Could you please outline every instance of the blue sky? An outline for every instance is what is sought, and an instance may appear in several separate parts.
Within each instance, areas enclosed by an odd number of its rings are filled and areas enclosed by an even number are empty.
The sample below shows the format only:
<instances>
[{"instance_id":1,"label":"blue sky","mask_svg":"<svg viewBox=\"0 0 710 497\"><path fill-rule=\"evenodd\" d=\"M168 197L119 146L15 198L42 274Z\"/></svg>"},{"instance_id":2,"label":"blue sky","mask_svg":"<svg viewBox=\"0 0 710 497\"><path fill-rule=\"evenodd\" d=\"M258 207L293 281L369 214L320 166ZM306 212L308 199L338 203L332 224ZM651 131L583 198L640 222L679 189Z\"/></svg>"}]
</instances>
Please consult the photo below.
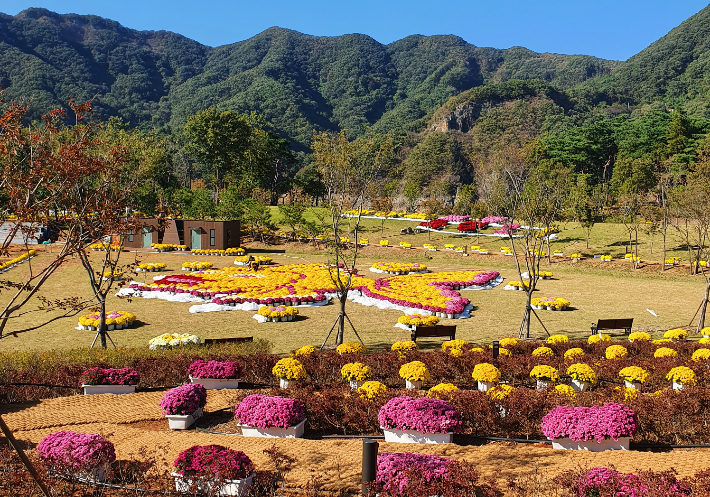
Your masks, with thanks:
<instances>
[{"instance_id":1,"label":"blue sky","mask_svg":"<svg viewBox=\"0 0 710 497\"><path fill-rule=\"evenodd\" d=\"M123 0L112 2L81 0L26 1L2 0L0 12L13 15L29 7L42 7L61 13L92 14L115 20L127 27L140 30L166 30L176 32L210 46L218 46L244 40L272 26L278 26L317 36L334 36L349 33L364 33L384 44L412 35L454 34L475 45L499 48L522 46L538 52L592 55L609 59L624 60L642 50L676 26L708 5L707 1L687 0L594 0L590 1L470 0L466 1L446 0L375 1L371 0L272 0L267 2L252 0L170 0Z\"/></svg>"}]
</instances>

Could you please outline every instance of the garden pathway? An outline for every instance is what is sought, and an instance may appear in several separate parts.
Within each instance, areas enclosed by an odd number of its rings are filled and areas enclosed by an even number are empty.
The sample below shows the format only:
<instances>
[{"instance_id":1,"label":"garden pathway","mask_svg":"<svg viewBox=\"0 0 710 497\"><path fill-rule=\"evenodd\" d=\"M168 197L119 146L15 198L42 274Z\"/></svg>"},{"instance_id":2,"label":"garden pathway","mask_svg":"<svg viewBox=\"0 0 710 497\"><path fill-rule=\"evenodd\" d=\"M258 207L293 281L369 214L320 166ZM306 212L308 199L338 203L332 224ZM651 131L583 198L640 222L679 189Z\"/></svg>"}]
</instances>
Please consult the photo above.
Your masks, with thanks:
<instances>
[{"instance_id":1,"label":"garden pathway","mask_svg":"<svg viewBox=\"0 0 710 497\"><path fill-rule=\"evenodd\" d=\"M258 468L269 469L269 460L262 452L274 444L274 439L244 438L239 436L210 434L194 430L170 431L158 405L165 392L148 392L117 396L110 394L49 399L24 407L10 405L0 406L0 412L19 440L34 444L50 433L61 430L98 433L114 442L118 459L140 458L153 455L168 469L179 452L192 445L218 444L243 451L254 461ZM495 443L481 446L433 445L411 445L380 443L380 452L411 451L441 455L470 461L476 464L483 476L491 476L498 471L505 478L537 470L549 476L586 467L613 465L620 471L676 469L681 476L690 476L701 470L710 468L710 449L692 449L658 453L636 451L599 453L556 451L547 446ZM311 469L323 476L328 490L343 490L356 492L359 487L362 442L358 440L329 440L281 439L276 443L283 452L298 459L287 479L288 486L301 487L311 478ZM233 406L232 395L210 390L205 412L211 412Z\"/></svg>"}]
</instances>

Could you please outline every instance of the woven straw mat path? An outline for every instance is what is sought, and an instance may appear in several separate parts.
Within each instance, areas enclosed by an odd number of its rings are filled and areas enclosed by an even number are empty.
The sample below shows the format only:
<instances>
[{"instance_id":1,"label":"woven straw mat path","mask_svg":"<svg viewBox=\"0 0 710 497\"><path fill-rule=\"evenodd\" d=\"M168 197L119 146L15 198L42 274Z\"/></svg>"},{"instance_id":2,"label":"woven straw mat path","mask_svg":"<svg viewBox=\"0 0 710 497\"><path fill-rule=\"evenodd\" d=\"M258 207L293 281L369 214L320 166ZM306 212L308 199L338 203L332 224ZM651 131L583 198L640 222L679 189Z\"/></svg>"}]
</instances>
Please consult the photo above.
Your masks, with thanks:
<instances>
[{"instance_id":1,"label":"woven straw mat path","mask_svg":"<svg viewBox=\"0 0 710 497\"><path fill-rule=\"evenodd\" d=\"M81 432L99 433L113 442L119 459L140 458L141 447L165 462L166 470L181 451L193 445L217 444L244 451L260 469L273 469L262 451L272 446L276 440L203 433L195 430L170 431L158 405L165 392L151 392L125 395L111 394L67 397L45 400L26 408L10 405L0 406L3 417L18 439L35 444L48 434L62 429ZM380 442L380 452L413 452L435 454L474 462L485 477L498 472L504 477L529 473L536 468L550 476L579 468L614 464L619 471L676 469L684 477L710 467L710 449L677 450L663 453L639 452L635 451L591 453L580 451L557 451L545 446L494 444L479 446L393 444ZM359 491L362 440L327 440L281 439L276 441L281 450L298 460L287 477L289 486L302 487L310 478L312 469L325 477L327 490ZM234 402L228 392L209 390L206 413L233 407Z\"/></svg>"}]
</instances>

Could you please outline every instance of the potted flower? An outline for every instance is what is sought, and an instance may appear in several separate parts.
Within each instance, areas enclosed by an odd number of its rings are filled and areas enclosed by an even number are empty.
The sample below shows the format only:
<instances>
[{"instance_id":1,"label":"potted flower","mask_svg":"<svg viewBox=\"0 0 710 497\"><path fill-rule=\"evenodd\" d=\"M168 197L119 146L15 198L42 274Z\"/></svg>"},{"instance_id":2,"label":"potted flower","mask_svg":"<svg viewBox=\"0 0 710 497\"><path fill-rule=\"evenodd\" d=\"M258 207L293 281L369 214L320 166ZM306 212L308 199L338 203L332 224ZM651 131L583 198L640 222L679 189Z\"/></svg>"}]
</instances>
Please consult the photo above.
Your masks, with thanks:
<instances>
[{"instance_id":1,"label":"potted flower","mask_svg":"<svg viewBox=\"0 0 710 497\"><path fill-rule=\"evenodd\" d=\"M619 376L625 381L625 387L637 390L641 390L641 384L645 383L649 379L649 375L647 371L637 366L629 366L619 370Z\"/></svg>"},{"instance_id":2,"label":"potted flower","mask_svg":"<svg viewBox=\"0 0 710 497\"><path fill-rule=\"evenodd\" d=\"M206 405L207 394L206 389L200 384L186 384L172 389L165 394L160 403L163 414L169 419L169 426L171 430L186 429L192 425L203 413L202 408Z\"/></svg>"},{"instance_id":3,"label":"potted flower","mask_svg":"<svg viewBox=\"0 0 710 497\"><path fill-rule=\"evenodd\" d=\"M397 351L400 357L404 357L408 351L418 350L418 346L415 341L408 340L406 341L396 341L391 347L391 351Z\"/></svg>"},{"instance_id":4,"label":"potted flower","mask_svg":"<svg viewBox=\"0 0 710 497\"><path fill-rule=\"evenodd\" d=\"M611 345L605 349L605 358L611 360L616 359L620 359L624 358L628 356L628 350L624 347L620 345Z\"/></svg>"},{"instance_id":5,"label":"potted flower","mask_svg":"<svg viewBox=\"0 0 710 497\"><path fill-rule=\"evenodd\" d=\"M48 435L41 440L37 447L39 457L57 472L66 476L71 476L94 481L103 481L106 467L116 460L114 445L109 441L97 434L78 433L69 431L59 431Z\"/></svg>"},{"instance_id":6,"label":"potted flower","mask_svg":"<svg viewBox=\"0 0 710 497\"><path fill-rule=\"evenodd\" d=\"M366 399L372 401L381 395L385 393L387 389L385 385L378 381L366 381L356 390L361 398Z\"/></svg>"},{"instance_id":7,"label":"potted flower","mask_svg":"<svg viewBox=\"0 0 710 497\"><path fill-rule=\"evenodd\" d=\"M633 332L628 335L628 340L631 342L638 342L651 341L652 338L650 334L645 332Z\"/></svg>"},{"instance_id":8,"label":"potted flower","mask_svg":"<svg viewBox=\"0 0 710 497\"><path fill-rule=\"evenodd\" d=\"M242 451L237 451L217 445L199 446L195 445L181 452L178 456L173 465L177 470L171 474L175 479L176 491L184 493L189 493L194 490L212 495L229 496L242 496L251 485L254 474L254 465L248 456Z\"/></svg>"},{"instance_id":9,"label":"potted flower","mask_svg":"<svg viewBox=\"0 0 710 497\"><path fill-rule=\"evenodd\" d=\"M305 407L299 400L277 396L271 397L259 394L253 394L244 398L235 408L235 418L241 428L243 436L276 438L298 438L303 435L306 420Z\"/></svg>"},{"instance_id":10,"label":"potted flower","mask_svg":"<svg viewBox=\"0 0 710 497\"><path fill-rule=\"evenodd\" d=\"M306 357L316 352L316 348L314 346L310 345L305 345L294 351L293 354L295 356L302 356Z\"/></svg>"},{"instance_id":11,"label":"potted flower","mask_svg":"<svg viewBox=\"0 0 710 497\"><path fill-rule=\"evenodd\" d=\"M501 374L498 368L491 364L487 363L480 363L475 366L472 375L473 379L478 382L478 390L485 392L494 387L500 379Z\"/></svg>"},{"instance_id":12,"label":"potted flower","mask_svg":"<svg viewBox=\"0 0 710 497\"><path fill-rule=\"evenodd\" d=\"M84 395L101 394L105 393L120 394L134 393L137 385L140 380L140 375L135 369L129 368L113 369L115 368L104 369L95 367L84 371L81 377L82 386L84 390Z\"/></svg>"},{"instance_id":13,"label":"potted flower","mask_svg":"<svg viewBox=\"0 0 710 497\"><path fill-rule=\"evenodd\" d=\"M688 331L681 329L672 329L664 332L663 338L669 339L673 341L685 341L688 336Z\"/></svg>"},{"instance_id":14,"label":"potted flower","mask_svg":"<svg viewBox=\"0 0 710 497\"><path fill-rule=\"evenodd\" d=\"M440 383L429 389L427 393L427 397L429 397L447 400L452 398L454 393L458 391L458 387L453 384L449 383Z\"/></svg>"},{"instance_id":15,"label":"potted flower","mask_svg":"<svg viewBox=\"0 0 710 497\"><path fill-rule=\"evenodd\" d=\"M559 334L555 334L557 335L552 335L547 338L547 343L550 344L564 344L569 343L569 338L565 335Z\"/></svg>"},{"instance_id":16,"label":"potted flower","mask_svg":"<svg viewBox=\"0 0 710 497\"><path fill-rule=\"evenodd\" d=\"M349 381L351 389L356 390L367 380L371 378L371 371L369 367L361 363L358 362L354 363L349 363L344 365L341 369L341 374L345 379Z\"/></svg>"},{"instance_id":17,"label":"potted flower","mask_svg":"<svg viewBox=\"0 0 710 497\"><path fill-rule=\"evenodd\" d=\"M537 382L536 390L543 390L549 387L553 383L559 380L559 373L557 369L548 365L537 365L530 371L530 377L536 378Z\"/></svg>"},{"instance_id":18,"label":"potted flower","mask_svg":"<svg viewBox=\"0 0 710 497\"><path fill-rule=\"evenodd\" d=\"M677 351L671 348L667 347L659 347L654 353L654 358L658 358L677 357Z\"/></svg>"},{"instance_id":19,"label":"potted flower","mask_svg":"<svg viewBox=\"0 0 710 497\"><path fill-rule=\"evenodd\" d=\"M201 384L207 389L236 389L241 378L242 368L239 363L231 361L211 361L197 360L190 365L188 371L189 377L192 383L197 383Z\"/></svg>"},{"instance_id":20,"label":"potted flower","mask_svg":"<svg viewBox=\"0 0 710 497\"><path fill-rule=\"evenodd\" d=\"M585 392L590 386L595 385L598 381L598 377L592 368L586 364L580 363L576 363L569 366L566 371L566 374L572 378L572 388L578 392Z\"/></svg>"},{"instance_id":21,"label":"potted flower","mask_svg":"<svg viewBox=\"0 0 710 497\"><path fill-rule=\"evenodd\" d=\"M549 358L554 356L554 351L550 348L545 346L541 346L533 350L532 355L533 357L544 358Z\"/></svg>"},{"instance_id":22,"label":"potted flower","mask_svg":"<svg viewBox=\"0 0 710 497\"><path fill-rule=\"evenodd\" d=\"M292 358L283 358L278 361L272 369L272 374L280 379L280 387L285 389L293 386L296 382L306 378L306 370L300 361Z\"/></svg>"},{"instance_id":23,"label":"potted flower","mask_svg":"<svg viewBox=\"0 0 710 497\"><path fill-rule=\"evenodd\" d=\"M413 361L400 366L399 374L406 382L406 389L420 389L424 381L430 381L430 374L425 364L420 361Z\"/></svg>"},{"instance_id":24,"label":"potted flower","mask_svg":"<svg viewBox=\"0 0 710 497\"><path fill-rule=\"evenodd\" d=\"M405 473L413 470L418 472L422 478L429 482L437 478L448 480L450 473L449 466L453 460L436 455L408 453L390 453L384 452L377 457L377 463L376 484L381 486L387 495L406 495L405 491L410 481L409 477Z\"/></svg>"},{"instance_id":25,"label":"potted flower","mask_svg":"<svg viewBox=\"0 0 710 497\"><path fill-rule=\"evenodd\" d=\"M450 443L454 432L461 432L463 428L463 422L458 411L446 401L440 399L427 397L415 398L404 396L391 399L379 410L378 419L381 427L384 431L385 441L390 442L417 443Z\"/></svg>"},{"instance_id":26,"label":"potted flower","mask_svg":"<svg viewBox=\"0 0 710 497\"><path fill-rule=\"evenodd\" d=\"M346 354L363 354L367 352L366 347L362 343L356 342L345 342L336 347L336 352L341 355Z\"/></svg>"},{"instance_id":27,"label":"potted flower","mask_svg":"<svg viewBox=\"0 0 710 497\"><path fill-rule=\"evenodd\" d=\"M630 440L637 428L638 422L635 412L629 407L616 403L607 403L602 406L580 407L558 406L543 417L541 427L542 431L553 443L553 448L558 449L599 451L608 450L628 450Z\"/></svg>"},{"instance_id":28,"label":"potted flower","mask_svg":"<svg viewBox=\"0 0 710 497\"><path fill-rule=\"evenodd\" d=\"M673 381L673 390L682 390L685 385L697 385L697 376L693 370L685 366L679 366L671 369L666 376L666 379Z\"/></svg>"},{"instance_id":29,"label":"potted flower","mask_svg":"<svg viewBox=\"0 0 710 497\"><path fill-rule=\"evenodd\" d=\"M567 360L573 360L577 358L582 357L586 354L585 353L582 348L578 348L574 347L576 348L571 348L564 352L564 358Z\"/></svg>"}]
</instances>

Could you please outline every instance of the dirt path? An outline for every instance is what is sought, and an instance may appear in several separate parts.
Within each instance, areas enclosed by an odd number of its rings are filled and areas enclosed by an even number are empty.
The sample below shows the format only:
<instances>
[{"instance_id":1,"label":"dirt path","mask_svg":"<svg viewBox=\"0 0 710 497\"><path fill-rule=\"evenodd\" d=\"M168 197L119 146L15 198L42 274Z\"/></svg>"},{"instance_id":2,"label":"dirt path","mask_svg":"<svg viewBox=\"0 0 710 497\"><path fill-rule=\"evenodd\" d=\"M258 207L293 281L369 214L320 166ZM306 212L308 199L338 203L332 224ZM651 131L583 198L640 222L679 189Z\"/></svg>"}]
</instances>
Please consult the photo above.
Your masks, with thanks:
<instances>
[{"instance_id":1,"label":"dirt path","mask_svg":"<svg viewBox=\"0 0 710 497\"><path fill-rule=\"evenodd\" d=\"M288 477L289 486L303 486L310 477L312 469L325 477L327 490L358 491L361 466L361 440L323 440L246 438L240 436L210 434L194 430L170 431L158 405L164 391L117 396L113 395L74 396L46 400L30 406L0 406L3 417L19 439L36 445L47 434L64 429L73 431L99 433L114 442L118 459L141 458L141 448L154 455L169 469L179 452L193 445L218 444L244 451L260 468L269 469L269 460L262 452L276 443L282 451L298 459ZM675 450L670 452L656 453L638 451L591 453L580 451L556 451L549 447L498 443L479 446L393 444L380 442L380 452L413 452L435 454L474 462L485 477L500 472L502 477L515 476L533 471L536 467L550 476L584 467L602 466L612 464L620 471L676 469L681 476L690 476L703 469L710 468L710 449ZM234 406L228 392L208 391L207 413Z\"/></svg>"}]
</instances>

